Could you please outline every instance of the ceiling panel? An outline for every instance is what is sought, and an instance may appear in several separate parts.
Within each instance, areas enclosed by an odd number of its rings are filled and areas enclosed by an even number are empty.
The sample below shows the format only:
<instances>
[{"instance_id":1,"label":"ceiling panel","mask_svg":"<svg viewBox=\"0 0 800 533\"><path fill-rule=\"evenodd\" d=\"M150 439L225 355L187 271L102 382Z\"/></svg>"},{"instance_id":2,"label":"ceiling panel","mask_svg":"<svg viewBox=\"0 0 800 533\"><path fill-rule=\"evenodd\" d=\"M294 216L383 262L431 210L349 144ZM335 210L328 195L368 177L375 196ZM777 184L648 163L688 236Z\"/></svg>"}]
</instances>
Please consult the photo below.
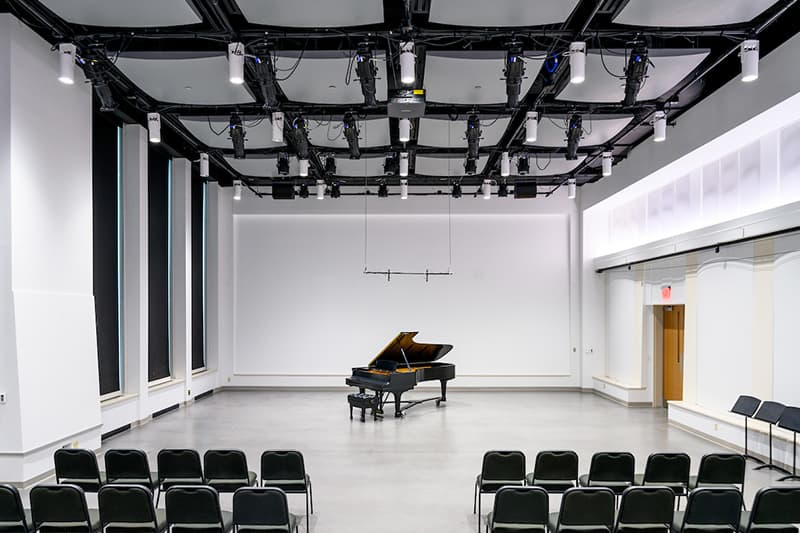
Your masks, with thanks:
<instances>
[{"instance_id":1,"label":"ceiling panel","mask_svg":"<svg viewBox=\"0 0 800 533\"><path fill-rule=\"evenodd\" d=\"M739 23L751 20L776 2L772 0L704 0L700 3L696 0L671 0L667 3L663 0L636 0L627 3L614 20L615 23L630 25L668 27L703 27Z\"/></svg>"},{"instance_id":2,"label":"ceiling panel","mask_svg":"<svg viewBox=\"0 0 800 533\"><path fill-rule=\"evenodd\" d=\"M122 56L117 59L116 66L132 81L152 97L162 102L188 104L222 105L226 104L251 103L255 101L244 85L231 84L228 79L228 63L225 55L201 56L194 54L175 54L167 56L163 53L141 54Z\"/></svg>"},{"instance_id":3,"label":"ceiling panel","mask_svg":"<svg viewBox=\"0 0 800 533\"><path fill-rule=\"evenodd\" d=\"M372 158L363 157L357 160L352 160L345 157L336 157L337 168L336 175L343 176L379 176L384 174L384 157L370 157Z\"/></svg>"},{"instance_id":4,"label":"ceiling panel","mask_svg":"<svg viewBox=\"0 0 800 533\"><path fill-rule=\"evenodd\" d=\"M578 3L578 0L494 0L490 5L484 0L436 0L431 3L429 22L453 25L489 27L514 26L537 26L564 22Z\"/></svg>"},{"instance_id":5,"label":"ceiling panel","mask_svg":"<svg viewBox=\"0 0 800 533\"><path fill-rule=\"evenodd\" d=\"M466 104L497 104L506 102L506 88L503 72L505 64L505 51L475 51L435 52L431 51L426 54L425 65L425 84L427 101L441 103ZM544 54L540 52L526 51L526 56L531 57L525 61L526 74L522 82L520 99L527 93L540 69L543 60L534 58Z\"/></svg>"},{"instance_id":6,"label":"ceiling panel","mask_svg":"<svg viewBox=\"0 0 800 533\"><path fill-rule=\"evenodd\" d=\"M249 157L246 159L235 159L232 157L224 157L231 167L242 175L258 177L278 177L276 157ZM289 157L290 165L290 172L289 176L297 176L299 171L297 158L293 155Z\"/></svg>"},{"instance_id":7,"label":"ceiling panel","mask_svg":"<svg viewBox=\"0 0 800 533\"><path fill-rule=\"evenodd\" d=\"M185 0L41 0L43 5L69 22L73 23L96 26L129 27L143 27L174 26L196 24L203 21Z\"/></svg>"},{"instance_id":8,"label":"ceiling panel","mask_svg":"<svg viewBox=\"0 0 800 533\"><path fill-rule=\"evenodd\" d=\"M599 50L588 50L586 61L586 80L580 84L567 84L556 98L560 100L609 103L622 101L624 96L626 57L624 50L605 50L601 56ZM703 49L679 50L666 50L650 49L649 57L653 64L648 67L648 75L639 93L638 100L642 101L658 98L672 88L702 62L708 54L708 50Z\"/></svg>"},{"instance_id":9,"label":"ceiling panel","mask_svg":"<svg viewBox=\"0 0 800 533\"><path fill-rule=\"evenodd\" d=\"M208 147L217 148L232 148L232 143L228 133L229 117L193 118L180 118L181 122L191 134ZM249 149L268 148L285 145L285 142L275 143L271 140L272 123L269 117L262 118L250 117L244 117L243 122L246 134L245 147Z\"/></svg>"},{"instance_id":10,"label":"ceiling panel","mask_svg":"<svg viewBox=\"0 0 800 533\"><path fill-rule=\"evenodd\" d=\"M384 23L383 0L236 0L247 20L251 23L274 26L287 26L312 28L319 27L344 27Z\"/></svg>"},{"instance_id":11,"label":"ceiling panel","mask_svg":"<svg viewBox=\"0 0 800 533\"><path fill-rule=\"evenodd\" d=\"M297 51L276 52L276 74L279 81L279 85L291 101L333 104L351 104L364 103L360 85L355 73L355 67L350 60L350 51L308 51L304 53ZM376 98L380 101L387 100L387 88L385 59L383 52L375 52L373 60L377 68L376 81ZM296 64L297 68L292 72Z\"/></svg>"},{"instance_id":12,"label":"ceiling panel","mask_svg":"<svg viewBox=\"0 0 800 533\"><path fill-rule=\"evenodd\" d=\"M307 117L309 129L308 135L311 142L315 146L331 148L347 148L348 144L342 132L342 122L339 118L335 119L328 117L323 118ZM391 144L388 118L378 118L380 119L361 120L357 121L359 130L359 147L367 147L386 146Z\"/></svg>"},{"instance_id":13,"label":"ceiling panel","mask_svg":"<svg viewBox=\"0 0 800 533\"><path fill-rule=\"evenodd\" d=\"M424 146L449 147L455 148L462 147L466 149L468 145L465 135L467 124L467 116L461 116L458 120L452 121L447 117L424 117L420 119L418 144ZM492 146L498 144L510 121L510 118L488 117L480 120L482 134L480 144L484 146Z\"/></svg>"},{"instance_id":14,"label":"ceiling panel","mask_svg":"<svg viewBox=\"0 0 800 533\"><path fill-rule=\"evenodd\" d=\"M551 156L530 154L529 161L530 171L528 175L533 176L545 176L565 174L571 171L583 162L586 156L580 157L576 160L567 160L562 156ZM518 175L516 159L512 166L513 174Z\"/></svg>"},{"instance_id":15,"label":"ceiling panel","mask_svg":"<svg viewBox=\"0 0 800 533\"><path fill-rule=\"evenodd\" d=\"M465 156L452 157L442 156L425 156L417 155L415 161L415 173L422 175L464 177L464 170ZM480 172L486 161L486 156L480 156L478 162L477 167Z\"/></svg>"},{"instance_id":16,"label":"ceiling panel","mask_svg":"<svg viewBox=\"0 0 800 533\"><path fill-rule=\"evenodd\" d=\"M633 117L629 116L621 118L594 118L584 115L582 124L584 132L583 137L580 142L580 146L594 146L604 144L618 133L630 122ZM546 115L541 118L538 129L537 141L531 144L537 146L553 147L566 146L567 116L550 116Z\"/></svg>"}]
</instances>

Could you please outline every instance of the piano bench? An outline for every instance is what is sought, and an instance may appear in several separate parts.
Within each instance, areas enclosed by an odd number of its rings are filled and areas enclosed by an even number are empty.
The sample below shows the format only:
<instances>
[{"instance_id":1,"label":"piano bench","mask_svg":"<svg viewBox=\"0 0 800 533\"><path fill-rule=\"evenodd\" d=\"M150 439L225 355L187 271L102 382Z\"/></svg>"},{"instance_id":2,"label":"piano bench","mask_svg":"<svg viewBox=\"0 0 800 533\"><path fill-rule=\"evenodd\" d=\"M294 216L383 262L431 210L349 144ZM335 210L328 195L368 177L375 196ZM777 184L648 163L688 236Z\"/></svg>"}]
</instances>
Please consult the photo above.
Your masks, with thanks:
<instances>
[{"instance_id":1,"label":"piano bench","mask_svg":"<svg viewBox=\"0 0 800 533\"><path fill-rule=\"evenodd\" d=\"M379 407L378 404L378 396L365 393L353 393L348 395L348 402L350 409L350 419L353 419L353 407L361 409L360 421L365 422L365 413L366 409L371 409L375 419L377 419Z\"/></svg>"}]
</instances>

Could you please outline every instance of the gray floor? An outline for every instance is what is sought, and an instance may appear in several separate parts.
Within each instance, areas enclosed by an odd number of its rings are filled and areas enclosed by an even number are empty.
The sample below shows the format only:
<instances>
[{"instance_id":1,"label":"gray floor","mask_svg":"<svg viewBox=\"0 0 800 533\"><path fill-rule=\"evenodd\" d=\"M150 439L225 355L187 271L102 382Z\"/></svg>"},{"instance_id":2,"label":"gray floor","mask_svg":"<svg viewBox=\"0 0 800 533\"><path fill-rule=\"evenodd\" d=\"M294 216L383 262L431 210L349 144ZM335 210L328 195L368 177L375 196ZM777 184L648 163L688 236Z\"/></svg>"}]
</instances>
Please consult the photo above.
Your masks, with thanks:
<instances>
[{"instance_id":1,"label":"gray floor","mask_svg":"<svg viewBox=\"0 0 800 533\"><path fill-rule=\"evenodd\" d=\"M209 448L239 448L245 450L252 470L256 470L262 450L288 448L302 450L314 485L315 513L310 520L313 532L475 532L476 519L472 512L473 485L484 452L491 449L520 449L526 453L531 470L536 452L543 449L573 449L579 454L582 473L587 470L592 452L628 450L636 455L637 471L642 471L648 454L655 451L685 451L691 456L693 474L703 454L724 449L689 433L668 426L665 409L627 408L593 395L569 392L451 392L447 406L422 405L409 410L405 418L362 422L349 419L345 392L222 392L105 442L104 448L135 447L146 450L154 466L157 450L168 447L191 447L203 451ZM746 499L749 505L756 489L769 483L780 475L755 470L748 464ZM289 496L292 512L304 513L303 496ZM490 510L492 497L484 497L483 514ZM551 497L551 509L556 511L561 498ZM223 507L230 507L230 497L223 496ZM426 396L423 391L408 396Z\"/></svg>"}]
</instances>

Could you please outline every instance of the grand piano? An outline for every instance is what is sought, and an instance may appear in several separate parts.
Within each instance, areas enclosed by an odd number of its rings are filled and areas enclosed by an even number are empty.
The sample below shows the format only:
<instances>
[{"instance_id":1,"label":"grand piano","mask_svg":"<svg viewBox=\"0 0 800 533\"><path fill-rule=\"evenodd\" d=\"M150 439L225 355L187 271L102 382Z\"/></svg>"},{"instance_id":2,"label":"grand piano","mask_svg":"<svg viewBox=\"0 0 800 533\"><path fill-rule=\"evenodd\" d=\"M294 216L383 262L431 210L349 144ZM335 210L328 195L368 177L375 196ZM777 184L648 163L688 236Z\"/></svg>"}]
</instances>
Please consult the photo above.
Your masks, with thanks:
<instances>
[{"instance_id":1,"label":"grand piano","mask_svg":"<svg viewBox=\"0 0 800 533\"><path fill-rule=\"evenodd\" d=\"M365 367L352 368L352 376L346 379L347 385L359 388L359 392L363 395L365 390L375 391L375 402L372 408L376 417L383 414L383 407L389 393L393 394L395 407L395 417L401 417L406 409L427 401L436 401L437 406L446 399L446 391L447 381L455 378L455 365L451 363L443 363L438 361L452 349L452 345L440 344L417 343L413 340L418 332L401 332ZM401 397L403 393L414 388L420 381L440 380L442 395L421 400L403 401Z\"/></svg>"}]
</instances>

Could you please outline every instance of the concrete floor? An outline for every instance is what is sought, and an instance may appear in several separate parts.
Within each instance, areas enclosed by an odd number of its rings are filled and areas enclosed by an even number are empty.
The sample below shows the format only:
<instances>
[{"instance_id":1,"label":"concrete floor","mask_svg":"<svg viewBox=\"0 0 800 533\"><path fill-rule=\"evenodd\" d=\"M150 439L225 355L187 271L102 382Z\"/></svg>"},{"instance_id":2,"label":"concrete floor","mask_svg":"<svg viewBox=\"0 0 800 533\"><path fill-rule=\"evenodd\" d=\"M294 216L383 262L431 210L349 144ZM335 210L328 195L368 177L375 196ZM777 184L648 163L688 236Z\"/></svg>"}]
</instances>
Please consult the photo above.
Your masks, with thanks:
<instances>
[{"instance_id":1,"label":"concrete floor","mask_svg":"<svg viewBox=\"0 0 800 533\"><path fill-rule=\"evenodd\" d=\"M311 518L311 530L317 533L340 532L475 532L476 519L472 512L473 485L485 451L492 449L517 449L525 451L531 471L536 452L543 449L573 449L579 454L581 473L586 472L593 451L631 451L637 459L637 472L643 471L647 455L656 451L683 451L691 455L693 475L704 453L727 450L679 429L667 426L666 409L627 408L591 394L568 392L451 392L446 407L424 404L408 411L405 418L362 423L349 418L345 392L227 392L220 393L106 441L102 449L136 447L148 452L153 468L158 449L170 447L191 447L203 451L210 448L239 448L246 452L251 469L257 472L260 453L266 449L297 449L303 452L314 487L315 513ZM767 471L754 471L748 462L746 500L749 509L755 490L780 476ZM303 495L289 495L291 511L304 514ZM483 514L491 510L491 496L483 499ZM550 502L552 511L557 510L561 498L553 495ZM222 495L222 508L230 508L230 495ZM424 391L407 395L411 398L430 395Z\"/></svg>"}]
</instances>

